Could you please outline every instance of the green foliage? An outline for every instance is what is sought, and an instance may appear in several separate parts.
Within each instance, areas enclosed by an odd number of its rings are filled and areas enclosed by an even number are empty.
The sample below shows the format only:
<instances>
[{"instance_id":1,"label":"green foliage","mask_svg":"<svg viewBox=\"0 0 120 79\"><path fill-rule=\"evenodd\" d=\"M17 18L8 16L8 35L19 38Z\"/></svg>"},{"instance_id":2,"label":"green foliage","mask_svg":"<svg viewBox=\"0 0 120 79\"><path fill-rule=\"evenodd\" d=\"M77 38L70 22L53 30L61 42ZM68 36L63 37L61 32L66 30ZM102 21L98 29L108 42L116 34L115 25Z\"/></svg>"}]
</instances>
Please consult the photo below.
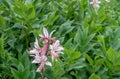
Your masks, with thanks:
<instances>
[{"instance_id":1,"label":"green foliage","mask_svg":"<svg viewBox=\"0 0 120 79\"><path fill-rule=\"evenodd\" d=\"M70 72L75 73L71 70L75 70L85 67L85 64L82 64L83 60L81 59L79 59L81 55L81 53L80 52L76 52L68 49L65 49L65 53L66 52L62 57L62 61L59 60L55 62L54 62L53 66L54 65L53 69L53 73L55 77L55 79L61 79L59 78L63 79L62 78L64 79L65 77L67 78L71 78L73 77L69 75L69 72L72 73Z\"/></svg>"},{"instance_id":2,"label":"green foliage","mask_svg":"<svg viewBox=\"0 0 120 79\"><path fill-rule=\"evenodd\" d=\"M52 67L45 67L45 74L48 79L120 79L120 61L119 63L120 55L120 8L117 7L120 6L120 0L112 0L108 3L103 0L101 0L100 7L99 9L94 9L92 5L90 4L90 0L0 0L0 79L41 79L41 74L36 72L37 66L31 63L32 58L28 56L28 52L33 46L35 38L38 38L42 32L42 28L45 27L49 30L48 31L56 30L53 36L54 37L60 40L60 42L64 48L64 52L56 62L52 62Z\"/></svg>"},{"instance_id":3,"label":"green foliage","mask_svg":"<svg viewBox=\"0 0 120 79\"><path fill-rule=\"evenodd\" d=\"M90 44L91 41L95 35L95 34L88 35L88 28L80 28L82 29L79 28L76 34L74 39L78 46L81 52L87 52L91 49L93 49L91 48L95 45L94 44Z\"/></svg>"},{"instance_id":4,"label":"green foliage","mask_svg":"<svg viewBox=\"0 0 120 79\"><path fill-rule=\"evenodd\" d=\"M19 55L19 56L18 60L14 58L12 58L11 63L12 61L12 66L11 70L12 74L15 79L22 79L20 78L25 79L35 79L35 70L32 68L35 66L31 67L31 61L29 59L27 54L25 52L23 55ZM14 70L14 68L15 68L15 69Z\"/></svg>"},{"instance_id":5,"label":"green foliage","mask_svg":"<svg viewBox=\"0 0 120 79\"><path fill-rule=\"evenodd\" d=\"M101 79L101 78L93 73L89 78L90 79Z\"/></svg>"}]
</instances>

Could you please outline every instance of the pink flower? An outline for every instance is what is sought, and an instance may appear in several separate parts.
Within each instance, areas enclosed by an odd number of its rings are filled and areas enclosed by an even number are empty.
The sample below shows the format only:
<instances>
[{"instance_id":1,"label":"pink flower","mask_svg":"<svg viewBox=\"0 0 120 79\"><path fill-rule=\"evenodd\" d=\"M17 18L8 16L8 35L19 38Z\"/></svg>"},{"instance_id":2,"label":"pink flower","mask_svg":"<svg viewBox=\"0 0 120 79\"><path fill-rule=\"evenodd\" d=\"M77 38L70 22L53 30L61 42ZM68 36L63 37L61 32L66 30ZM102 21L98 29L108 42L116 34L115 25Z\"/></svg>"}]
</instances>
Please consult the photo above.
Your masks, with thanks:
<instances>
[{"instance_id":1,"label":"pink flower","mask_svg":"<svg viewBox=\"0 0 120 79\"><path fill-rule=\"evenodd\" d=\"M64 50L62 46L61 47L58 39L55 43L52 44L54 45L50 45L50 55L52 56L52 60L56 60L60 53L62 54L64 53L60 51Z\"/></svg>"},{"instance_id":2,"label":"pink flower","mask_svg":"<svg viewBox=\"0 0 120 79\"><path fill-rule=\"evenodd\" d=\"M98 0L91 0L93 1L89 3L92 4L94 8L99 8L100 7L99 4L102 3Z\"/></svg>"},{"instance_id":3,"label":"pink flower","mask_svg":"<svg viewBox=\"0 0 120 79\"><path fill-rule=\"evenodd\" d=\"M60 45L59 40L58 40L54 43L52 44L54 45L50 45L50 47L51 51L63 53L60 51L65 49L61 46Z\"/></svg>"},{"instance_id":4,"label":"pink flower","mask_svg":"<svg viewBox=\"0 0 120 79\"><path fill-rule=\"evenodd\" d=\"M29 53L35 55L40 53L41 52L41 48L39 46L37 38L35 42L34 43L34 47L35 47L32 51L31 49Z\"/></svg>"},{"instance_id":5,"label":"pink flower","mask_svg":"<svg viewBox=\"0 0 120 79\"><path fill-rule=\"evenodd\" d=\"M40 63L41 61L41 57L39 55L35 55L37 56L33 56L36 58L31 62L34 63Z\"/></svg>"},{"instance_id":6,"label":"pink flower","mask_svg":"<svg viewBox=\"0 0 120 79\"><path fill-rule=\"evenodd\" d=\"M47 43L48 41L55 42L56 41L55 38L52 38L52 34L56 31L54 30L49 34L46 28L43 28L44 37L43 35L38 35L41 37L40 40L40 41L44 41L44 39Z\"/></svg>"},{"instance_id":7,"label":"pink flower","mask_svg":"<svg viewBox=\"0 0 120 79\"><path fill-rule=\"evenodd\" d=\"M57 52L52 52L51 50L50 54L52 58L52 62L53 60L57 61L58 56L59 58L59 53Z\"/></svg>"},{"instance_id":8,"label":"pink flower","mask_svg":"<svg viewBox=\"0 0 120 79\"><path fill-rule=\"evenodd\" d=\"M34 61L33 59L32 63L40 64L36 71L39 72L43 73L41 74L43 75L45 67L45 65L52 66L51 62L47 61L47 57L51 56L52 58L52 60L56 60L58 58L59 54L63 54L64 53L60 51L64 50L62 46L60 46L59 40L57 40L54 38L52 38L52 35L54 31L53 31L49 34L46 28L43 28L43 31L44 35L40 35L40 42L44 43L43 44L43 46L41 49L40 47L37 39L35 40L34 45L35 48L32 50L30 50L29 54L32 54L34 57ZM51 44L53 45L50 45Z\"/></svg>"},{"instance_id":9,"label":"pink flower","mask_svg":"<svg viewBox=\"0 0 120 79\"><path fill-rule=\"evenodd\" d=\"M36 41L34 43L34 47L39 50L40 50L40 49L37 38L36 37Z\"/></svg>"},{"instance_id":10,"label":"pink flower","mask_svg":"<svg viewBox=\"0 0 120 79\"><path fill-rule=\"evenodd\" d=\"M45 65L52 66L51 62L47 61L47 57L44 55L43 55L40 57L41 56L35 57L35 60L33 60L33 63L40 63L40 65L36 71L39 72L43 70L44 70Z\"/></svg>"}]
</instances>

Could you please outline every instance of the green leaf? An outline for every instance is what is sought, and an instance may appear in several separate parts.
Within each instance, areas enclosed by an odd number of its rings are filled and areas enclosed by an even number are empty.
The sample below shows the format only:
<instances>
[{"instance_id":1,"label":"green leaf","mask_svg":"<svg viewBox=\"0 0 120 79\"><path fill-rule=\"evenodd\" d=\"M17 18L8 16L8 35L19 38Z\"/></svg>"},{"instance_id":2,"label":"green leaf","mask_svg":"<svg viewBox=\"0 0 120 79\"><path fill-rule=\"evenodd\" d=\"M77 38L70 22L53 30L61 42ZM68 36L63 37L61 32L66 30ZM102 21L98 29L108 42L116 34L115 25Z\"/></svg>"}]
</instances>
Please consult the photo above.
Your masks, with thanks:
<instances>
[{"instance_id":1,"label":"green leaf","mask_svg":"<svg viewBox=\"0 0 120 79\"><path fill-rule=\"evenodd\" d=\"M14 12L19 16L23 18L26 18L25 11L26 9L27 11L27 6L22 2L18 1L15 1L14 6Z\"/></svg>"},{"instance_id":2,"label":"green leaf","mask_svg":"<svg viewBox=\"0 0 120 79\"><path fill-rule=\"evenodd\" d=\"M87 52L91 49L92 49L95 44L91 44L90 45L91 41L95 35L96 34L93 34L89 35L88 32L88 28L81 27L83 28L81 29L82 28L78 28L77 32L74 38L75 43L78 45L80 51L83 52Z\"/></svg>"},{"instance_id":3,"label":"green leaf","mask_svg":"<svg viewBox=\"0 0 120 79\"><path fill-rule=\"evenodd\" d=\"M112 68L113 64L106 58L104 58L105 64L107 67L107 68L111 69L109 68Z\"/></svg>"},{"instance_id":4,"label":"green leaf","mask_svg":"<svg viewBox=\"0 0 120 79\"><path fill-rule=\"evenodd\" d=\"M104 40L103 36L99 35L97 37L98 41L104 44Z\"/></svg>"},{"instance_id":5,"label":"green leaf","mask_svg":"<svg viewBox=\"0 0 120 79\"><path fill-rule=\"evenodd\" d=\"M120 55L117 55L117 57L115 63L115 64L120 65L119 59L120 61Z\"/></svg>"},{"instance_id":6,"label":"green leaf","mask_svg":"<svg viewBox=\"0 0 120 79\"><path fill-rule=\"evenodd\" d=\"M0 57L4 57L5 56L4 43L4 39L2 38L0 38Z\"/></svg>"},{"instance_id":7,"label":"green leaf","mask_svg":"<svg viewBox=\"0 0 120 79\"><path fill-rule=\"evenodd\" d=\"M73 57L69 60L72 60L80 58L81 54L80 52L74 51L67 49L65 49L66 54L67 52L68 57Z\"/></svg>"},{"instance_id":8,"label":"green leaf","mask_svg":"<svg viewBox=\"0 0 120 79\"><path fill-rule=\"evenodd\" d=\"M111 47L108 49L108 56L109 60L111 60L114 64L115 59L115 55L116 57L115 52Z\"/></svg>"},{"instance_id":9,"label":"green leaf","mask_svg":"<svg viewBox=\"0 0 120 79\"><path fill-rule=\"evenodd\" d=\"M11 58L11 65L15 67L18 67L19 61L15 58Z\"/></svg>"},{"instance_id":10,"label":"green leaf","mask_svg":"<svg viewBox=\"0 0 120 79\"><path fill-rule=\"evenodd\" d=\"M11 71L13 75L13 76L15 79L19 79L19 75L18 71L12 68Z\"/></svg>"},{"instance_id":11,"label":"green leaf","mask_svg":"<svg viewBox=\"0 0 120 79\"><path fill-rule=\"evenodd\" d=\"M75 59L80 58L81 54L80 52L76 52L76 51L72 53L71 56Z\"/></svg>"},{"instance_id":12,"label":"green leaf","mask_svg":"<svg viewBox=\"0 0 120 79\"><path fill-rule=\"evenodd\" d=\"M31 73L30 74L29 79L35 79L36 73L34 70L29 72Z\"/></svg>"},{"instance_id":13,"label":"green leaf","mask_svg":"<svg viewBox=\"0 0 120 79\"><path fill-rule=\"evenodd\" d=\"M21 17L19 18L24 18L24 20L29 20L34 18L35 16L35 10L33 5L31 4L25 5L24 3L17 1L15 3L14 10L17 15Z\"/></svg>"},{"instance_id":14,"label":"green leaf","mask_svg":"<svg viewBox=\"0 0 120 79\"><path fill-rule=\"evenodd\" d=\"M85 57L92 66L94 66L94 62L91 57L87 54L85 54Z\"/></svg>"},{"instance_id":15,"label":"green leaf","mask_svg":"<svg viewBox=\"0 0 120 79\"><path fill-rule=\"evenodd\" d=\"M20 44L16 46L16 48L18 52L22 52L23 48L23 44Z\"/></svg>"},{"instance_id":16,"label":"green leaf","mask_svg":"<svg viewBox=\"0 0 120 79\"><path fill-rule=\"evenodd\" d=\"M22 79L28 79L30 77L28 76L32 76L30 74L30 70L26 67L22 73L21 72L21 76L24 78ZM21 78L22 77L20 77L20 78Z\"/></svg>"},{"instance_id":17,"label":"green leaf","mask_svg":"<svg viewBox=\"0 0 120 79\"><path fill-rule=\"evenodd\" d=\"M94 73L87 79L101 79L99 76Z\"/></svg>"},{"instance_id":18,"label":"green leaf","mask_svg":"<svg viewBox=\"0 0 120 79\"><path fill-rule=\"evenodd\" d=\"M23 56L22 57L22 62L24 66L24 67L29 68L30 68L30 65L31 61L29 59L27 52L24 52Z\"/></svg>"},{"instance_id":19,"label":"green leaf","mask_svg":"<svg viewBox=\"0 0 120 79\"><path fill-rule=\"evenodd\" d=\"M78 29L75 36L74 41L80 44L81 44L80 38L81 34L80 35L80 30Z\"/></svg>"},{"instance_id":20,"label":"green leaf","mask_svg":"<svg viewBox=\"0 0 120 79\"><path fill-rule=\"evenodd\" d=\"M5 28L5 24L6 26L5 22L6 23L3 17L0 15L0 27L3 31Z\"/></svg>"},{"instance_id":21,"label":"green leaf","mask_svg":"<svg viewBox=\"0 0 120 79\"><path fill-rule=\"evenodd\" d=\"M9 31L7 41L8 45L10 45L11 48L14 48L15 47L15 43L17 39L16 39L14 34L13 33L11 29L10 32Z\"/></svg>"},{"instance_id":22,"label":"green leaf","mask_svg":"<svg viewBox=\"0 0 120 79\"><path fill-rule=\"evenodd\" d=\"M69 71L73 69L78 69L78 70L83 68L87 66L88 65L84 64L85 59L83 58L78 59L80 60L76 60L76 62L72 64L70 64L69 68L66 70Z\"/></svg>"},{"instance_id":23,"label":"green leaf","mask_svg":"<svg viewBox=\"0 0 120 79\"><path fill-rule=\"evenodd\" d=\"M44 22L45 25L53 25L55 21L56 21L59 16L57 14L56 16L56 11L51 13L50 14Z\"/></svg>"},{"instance_id":24,"label":"green leaf","mask_svg":"<svg viewBox=\"0 0 120 79\"><path fill-rule=\"evenodd\" d=\"M52 66L53 73L56 79L60 79L61 77L64 73L65 72L60 62L61 61L57 61L53 63L53 68Z\"/></svg>"},{"instance_id":25,"label":"green leaf","mask_svg":"<svg viewBox=\"0 0 120 79\"><path fill-rule=\"evenodd\" d=\"M23 71L24 69L24 65L23 67L22 63L19 63L18 68L17 66L18 70L19 71Z\"/></svg>"},{"instance_id":26,"label":"green leaf","mask_svg":"<svg viewBox=\"0 0 120 79\"><path fill-rule=\"evenodd\" d=\"M24 12L26 12L26 16L27 14L29 19L33 19L35 16L35 10L33 5L31 4L27 5L28 9Z\"/></svg>"},{"instance_id":27,"label":"green leaf","mask_svg":"<svg viewBox=\"0 0 120 79\"><path fill-rule=\"evenodd\" d=\"M95 57L97 58L93 61L95 62L94 69L95 72L99 71L99 70L101 67L104 61L102 58L99 58Z\"/></svg>"},{"instance_id":28,"label":"green leaf","mask_svg":"<svg viewBox=\"0 0 120 79\"><path fill-rule=\"evenodd\" d=\"M104 52L106 52L105 40L104 40L103 36L99 35L98 34L97 38L101 45Z\"/></svg>"},{"instance_id":29,"label":"green leaf","mask_svg":"<svg viewBox=\"0 0 120 79\"><path fill-rule=\"evenodd\" d=\"M60 26L58 31L58 35L61 36L63 36L71 32L71 31L75 28L70 25L74 22L72 21L68 21L70 20L67 21Z\"/></svg>"}]
</instances>

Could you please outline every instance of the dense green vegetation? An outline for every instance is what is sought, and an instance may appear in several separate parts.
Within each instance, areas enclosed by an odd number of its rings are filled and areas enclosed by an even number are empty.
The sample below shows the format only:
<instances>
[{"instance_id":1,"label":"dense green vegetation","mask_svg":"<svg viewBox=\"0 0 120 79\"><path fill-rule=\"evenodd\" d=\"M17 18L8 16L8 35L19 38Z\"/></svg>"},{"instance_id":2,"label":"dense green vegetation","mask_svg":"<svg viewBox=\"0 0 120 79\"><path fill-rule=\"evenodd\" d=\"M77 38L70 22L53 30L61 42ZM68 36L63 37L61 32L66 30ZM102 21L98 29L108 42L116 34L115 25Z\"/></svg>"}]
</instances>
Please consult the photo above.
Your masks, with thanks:
<instances>
[{"instance_id":1,"label":"dense green vegetation","mask_svg":"<svg viewBox=\"0 0 120 79\"><path fill-rule=\"evenodd\" d=\"M39 38L39 34L43 34L43 27L47 28L49 32L56 30L52 36L60 40L61 45L64 47L64 54L60 55L59 59L52 63L52 67L45 66L45 76L49 79L120 79L120 23L120 0L111 0L111 2L106 2L105 0L101 0L99 9L95 9L92 5L89 0L0 0L0 79L42 79L40 73L36 72L38 65L31 63L34 57L29 56L28 52L34 48L34 44L35 38Z\"/></svg>"}]
</instances>

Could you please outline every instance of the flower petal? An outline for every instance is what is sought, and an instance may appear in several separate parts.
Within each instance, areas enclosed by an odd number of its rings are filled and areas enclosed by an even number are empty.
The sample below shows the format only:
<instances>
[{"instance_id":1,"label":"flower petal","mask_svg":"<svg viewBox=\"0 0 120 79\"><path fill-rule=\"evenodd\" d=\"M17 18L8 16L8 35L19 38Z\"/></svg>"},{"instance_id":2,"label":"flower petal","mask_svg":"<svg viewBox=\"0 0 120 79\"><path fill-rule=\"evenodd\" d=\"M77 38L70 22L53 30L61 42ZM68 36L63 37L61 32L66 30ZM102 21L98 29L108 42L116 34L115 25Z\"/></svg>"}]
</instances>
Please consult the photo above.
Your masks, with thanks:
<instances>
[{"instance_id":1,"label":"flower petal","mask_svg":"<svg viewBox=\"0 0 120 79\"><path fill-rule=\"evenodd\" d=\"M50 54L52 57L52 61L55 60L57 60L57 58L59 55L60 54L56 52L52 52L52 50Z\"/></svg>"},{"instance_id":2,"label":"flower petal","mask_svg":"<svg viewBox=\"0 0 120 79\"><path fill-rule=\"evenodd\" d=\"M35 49L32 50L30 50L29 54L38 54L40 52Z\"/></svg>"},{"instance_id":3,"label":"flower petal","mask_svg":"<svg viewBox=\"0 0 120 79\"><path fill-rule=\"evenodd\" d=\"M51 38L53 33L57 30L53 30L50 34L49 38Z\"/></svg>"},{"instance_id":4,"label":"flower petal","mask_svg":"<svg viewBox=\"0 0 120 79\"><path fill-rule=\"evenodd\" d=\"M64 48L60 46L56 49L59 51L64 50Z\"/></svg>"},{"instance_id":5,"label":"flower petal","mask_svg":"<svg viewBox=\"0 0 120 79\"><path fill-rule=\"evenodd\" d=\"M47 61L47 57L44 55L42 55L41 58L42 62L43 62Z\"/></svg>"},{"instance_id":6,"label":"flower petal","mask_svg":"<svg viewBox=\"0 0 120 79\"><path fill-rule=\"evenodd\" d=\"M52 66L51 62L47 61L45 64L49 66Z\"/></svg>"},{"instance_id":7,"label":"flower petal","mask_svg":"<svg viewBox=\"0 0 120 79\"><path fill-rule=\"evenodd\" d=\"M47 37L48 39L49 35L48 32L46 28L43 28L43 32L46 38Z\"/></svg>"},{"instance_id":8,"label":"flower petal","mask_svg":"<svg viewBox=\"0 0 120 79\"><path fill-rule=\"evenodd\" d=\"M34 46L36 49L40 49L37 38L36 39L35 43L34 41Z\"/></svg>"},{"instance_id":9,"label":"flower petal","mask_svg":"<svg viewBox=\"0 0 120 79\"><path fill-rule=\"evenodd\" d=\"M31 62L34 63L38 63L42 62L41 58L38 54L36 57L35 55L35 59Z\"/></svg>"},{"instance_id":10,"label":"flower petal","mask_svg":"<svg viewBox=\"0 0 120 79\"><path fill-rule=\"evenodd\" d=\"M93 4L93 2L90 2L90 4Z\"/></svg>"},{"instance_id":11,"label":"flower petal","mask_svg":"<svg viewBox=\"0 0 120 79\"><path fill-rule=\"evenodd\" d=\"M35 59L31 62L34 63L41 63L36 59Z\"/></svg>"},{"instance_id":12,"label":"flower petal","mask_svg":"<svg viewBox=\"0 0 120 79\"><path fill-rule=\"evenodd\" d=\"M53 45L55 46L53 47L55 47L59 46L59 42L61 41L57 40L56 41Z\"/></svg>"}]
</instances>

